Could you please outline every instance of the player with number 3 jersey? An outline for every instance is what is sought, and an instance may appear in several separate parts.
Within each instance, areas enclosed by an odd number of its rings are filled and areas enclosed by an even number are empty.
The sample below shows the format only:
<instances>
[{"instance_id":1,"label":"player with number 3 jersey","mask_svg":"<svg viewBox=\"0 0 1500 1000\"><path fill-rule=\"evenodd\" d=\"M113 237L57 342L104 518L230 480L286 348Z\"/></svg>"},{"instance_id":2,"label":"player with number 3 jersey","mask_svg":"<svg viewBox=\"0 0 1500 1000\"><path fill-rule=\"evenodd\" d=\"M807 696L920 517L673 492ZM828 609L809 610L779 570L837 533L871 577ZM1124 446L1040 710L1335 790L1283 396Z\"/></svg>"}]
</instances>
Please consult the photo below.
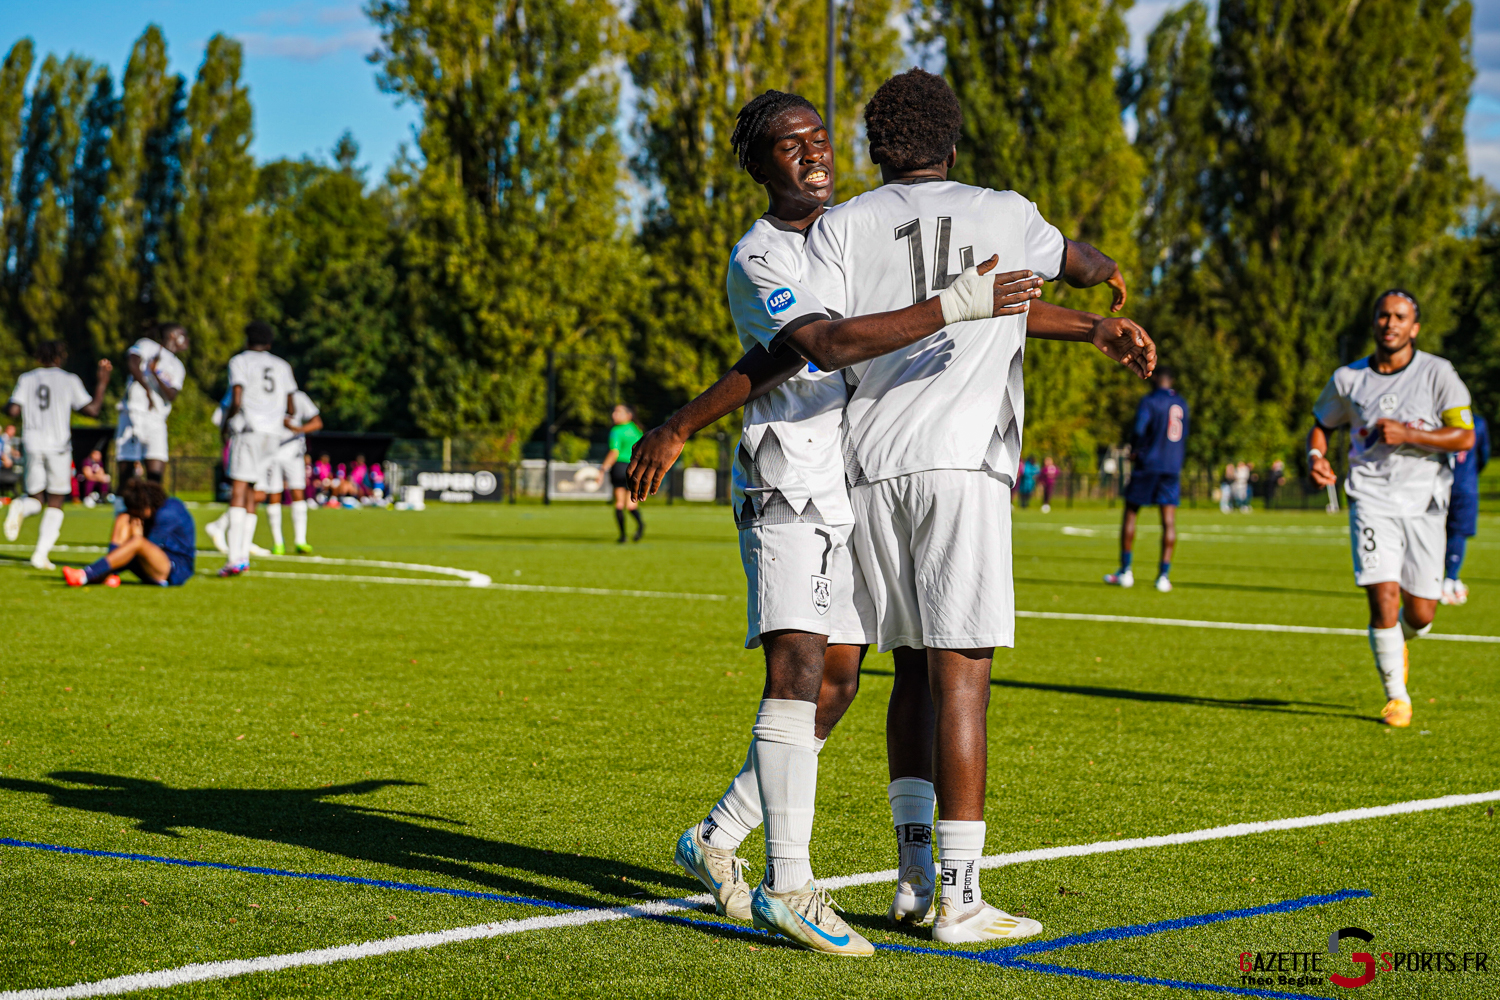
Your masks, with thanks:
<instances>
[{"instance_id":1,"label":"player with number 3 jersey","mask_svg":"<svg viewBox=\"0 0 1500 1000\"><path fill-rule=\"evenodd\" d=\"M1326 456L1334 429L1350 428L1349 471L1345 486L1348 501L1355 583L1366 589L1370 608L1369 640L1388 700L1381 716L1389 726L1409 727L1413 713L1407 685L1409 666L1407 643L1429 632L1442 591L1446 534L1445 523L1452 482L1449 454L1471 448L1475 438L1470 393L1449 361L1416 349L1421 310L1412 294L1396 288L1377 298L1374 315L1375 354L1337 369L1313 406L1316 423L1307 440L1311 476L1320 487L1334 484L1337 478Z\"/></svg>"}]
</instances>

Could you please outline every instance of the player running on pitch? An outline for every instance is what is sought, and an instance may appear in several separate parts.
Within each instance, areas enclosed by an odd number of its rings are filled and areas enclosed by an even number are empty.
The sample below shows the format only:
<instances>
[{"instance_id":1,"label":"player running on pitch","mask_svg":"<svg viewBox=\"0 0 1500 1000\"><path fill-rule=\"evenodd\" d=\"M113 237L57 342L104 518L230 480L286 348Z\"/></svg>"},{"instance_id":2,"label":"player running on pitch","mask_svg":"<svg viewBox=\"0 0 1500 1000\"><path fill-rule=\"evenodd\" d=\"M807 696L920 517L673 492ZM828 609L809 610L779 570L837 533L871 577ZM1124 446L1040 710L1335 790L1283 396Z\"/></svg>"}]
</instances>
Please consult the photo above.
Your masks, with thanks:
<instances>
[{"instance_id":1,"label":"player running on pitch","mask_svg":"<svg viewBox=\"0 0 1500 1000\"><path fill-rule=\"evenodd\" d=\"M78 376L63 369L68 350L61 340L43 342L36 353L41 366L21 374L5 410L10 418L22 418L22 438L25 451L25 496L10 503L3 529L6 540L15 542L25 517L40 512L42 516L38 539L29 563L36 569L54 570L49 554L58 539L64 518L62 507L72 490L72 456L71 413L76 410L91 418L100 414L113 365L105 358L98 362L95 390L91 397Z\"/></svg>"},{"instance_id":2,"label":"player running on pitch","mask_svg":"<svg viewBox=\"0 0 1500 1000\"><path fill-rule=\"evenodd\" d=\"M1119 571L1104 577L1104 583L1129 589L1134 583L1132 564L1138 514L1141 506L1159 505L1162 525L1161 553L1155 587L1164 594L1172 590L1169 575L1176 539L1176 514L1180 499L1180 473L1184 461L1189 419L1187 404L1173 387L1174 379L1170 368L1158 365L1152 377L1155 389L1139 402L1133 430L1134 465L1126 492L1121 535L1121 558Z\"/></svg>"},{"instance_id":3,"label":"player running on pitch","mask_svg":"<svg viewBox=\"0 0 1500 1000\"><path fill-rule=\"evenodd\" d=\"M280 444L289 417L295 416L294 394L298 388L290 364L269 352L274 340L274 330L264 321L252 321L246 328L247 348L228 362L231 402L225 413L223 430L231 435L228 474L232 486L227 537L229 554L219 576L236 576L248 569L251 521L248 514L255 510L255 484L262 479Z\"/></svg>"},{"instance_id":4,"label":"player running on pitch","mask_svg":"<svg viewBox=\"0 0 1500 1000\"><path fill-rule=\"evenodd\" d=\"M1375 354L1337 369L1313 406L1316 423L1307 440L1312 479L1320 486L1332 485L1337 478L1326 456L1333 429L1350 427L1349 474L1346 482L1355 582L1366 589L1370 612L1369 640L1388 700L1381 714L1388 726L1405 727L1411 724L1412 708L1407 686L1409 658L1406 642L1425 635L1431 627L1444 576L1445 522L1453 478L1449 454L1473 448L1475 436L1470 393L1448 361L1416 349L1421 309L1412 294L1395 288L1376 299L1373 323Z\"/></svg>"},{"instance_id":5,"label":"player running on pitch","mask_svg":"<svg viewBox=\"0 0 1500 1000\"><path fill-rule=\"evenodd\" d=\"M142 337L127 351L126 364L129 376L124 397L118 405L119 414L115 452L122 484L132 476L136 462L143 463L146 479L162 482L166 463L169 459L167 420L174 402L184 383L186 369L178 356L187 350L190 338L180 324L164 323L158 329L159 341Z\"/></svg>"},{"instance_id":6,"label":"player running on pitch","mask_svg":"<svg viewBox=\"0 0 1500 1000\"><path fill-rule=\"evenodd\" d=\"M63 576L70 587L101 583L111 587L119 586L118 570L130 569L142 582L166 587L182 585L193 575L196 551L196 529L192 516L181 501L167 495L159 483L137 477L125 483L120 493L126 509L116 516L108 554L86 568L64 567Z\"/></svg>"},{"instance_id":7,"label":"player running on pitch","mask_svg":"<svg viewBox=\"0 0 1500 1000\"><path fill-rule=\"evenodd\" d=\"M934 829L932 795L943 817L935 825L941 881L933 938L948 943L1024 938L1042 930L1037 921L1009 914L983 901L976 867L985 845L986 722L993 648L1015 642L1009 511L1024 427L1023 354L1025 336L1091 342L1144 377L1154 367L1154 345L1134 322L1063 310L1051 314L1033 307L1030 317L955 324L912 346L850 369L845 454L855 518L854 545L874 605L879 649L895 651L896 677L887 722L892 811L902 849L901 876L890 918L920 924L933 908L929 845L908 842L905 831ZM884 82L865 108L870 151L886 183L824 215L808 240L809 284L827 307L855 316L920 302L952 280L953 268L997 252L1001 269L1026 268L1050 280L1076 274L1075 247L1024 196L949 181L963 118L956 97L943 78L916 68ZM1093 251L1084 285L1116 275L1114 262Z\"/></svg>"},{"instance_id":8,"label":"player running on pitch","mask_svg":"<svg viewBox=\"0 0 1500 1000\"><path fill-rule=\"evenodd\" d=\"M1027 274L982 277L973 267L938 300L859 320L834 320L803 283L805 231L821 213L832 185L832 150L822 121L809 101L770 90L742 108L731 142L747 172L767 189L769 206L731 252L727 292L742 345L784 381L750 404L734 468L734 505L748 585L747 648L764 647L768 674L745 765L706 819L682 833L674 859L711 889L719 912L745 919L814 950L851 955L872 955L872 945L839 917L828 894L814 884L810 854L819 749L854 695L866 633L848 540L853 520L842 475L838 436L845 394L838 367L903 346L955 320L1024 311L1038 283ZM765 819L768 862L763 882L750 892L733 851ZM635 450L631 473L669 468L687 435L653 433L661 449ZM718 407L711 390L679 415L674 426L685 427ZM723 414L746 402L744 361L726 379L738 397ZM641 499L652 490L632 487Z\"/></svg>"}]
</instances>

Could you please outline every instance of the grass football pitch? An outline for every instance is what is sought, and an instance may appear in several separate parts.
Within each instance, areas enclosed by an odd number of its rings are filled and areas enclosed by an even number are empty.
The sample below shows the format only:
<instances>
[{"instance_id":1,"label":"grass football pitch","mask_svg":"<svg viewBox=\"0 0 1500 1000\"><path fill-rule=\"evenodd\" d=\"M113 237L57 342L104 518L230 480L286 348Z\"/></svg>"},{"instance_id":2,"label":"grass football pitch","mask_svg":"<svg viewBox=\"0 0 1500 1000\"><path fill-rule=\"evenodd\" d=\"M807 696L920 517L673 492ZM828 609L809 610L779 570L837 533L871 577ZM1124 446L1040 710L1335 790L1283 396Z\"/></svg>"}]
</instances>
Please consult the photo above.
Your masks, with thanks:
<instances>
[{"instance_id":1,"label":"grass football pitch","mask_svg":"<svg viewBox=\"0 0 1500 1000\"><path fill-rule=\"evenodd\" d=\"M866 960L816 957L708 913L663 904L701 891L670 863L676 835L706 813L742 760L764 677L760 653L743 650L743 583L734 528L724 507L650 504L645 542L617 547L610 513L596 505L430 507L426 512L314 512L310 537L325 562L259 559L254 569L307 576L213 577L221 559L203 555L199 575L181 590L70 588L25 565L37 518L0 562L0 994L95 983L64 995L292 997L879 997L932 995L1161 998L1220 992L1278 996L1347 995L1325 977L1359 975L1350 953L1450 953L1459 965L1378 970L1363 996L1500 997L1500 828L1487 800L1183 842L1136 839L1500 790L1500 644L1423 640L1411 650L1412 728L1386 729L1341 515L1184 510L1171 595L1150 588L1159 535L1142 532L1133 591L1109 590L1118 509L1018 513L1014 535L1017 608L1030 612L1354 629L1356 636L1023 616L1015 649L996 654L989 714L988 855L1040 852L983 870L985 898L1043 922L1041 946L946 948L883 923L891 884L872 875L835 893L853 923L882 948ZM822 754L812 863L823 879L894 867L883 741L891 657L869 655L859 696ZM1471 603L1438 611L1436 632L1500 637L1500 517L1485 515L1465 568ZM97 546L107 534L108 513L69 508L62 543ZM397 563L486 573L497 586L480 589L449 573L368 564ZM1374 937L1328 955L1329 934L1352 926ZM742 848L754 880L764 857L758 832ZM1069 855L1058 847L1103 844L1130 848ZM82 565L98 556L71 548L53 559Z\"/></svg>"}]
</instances>

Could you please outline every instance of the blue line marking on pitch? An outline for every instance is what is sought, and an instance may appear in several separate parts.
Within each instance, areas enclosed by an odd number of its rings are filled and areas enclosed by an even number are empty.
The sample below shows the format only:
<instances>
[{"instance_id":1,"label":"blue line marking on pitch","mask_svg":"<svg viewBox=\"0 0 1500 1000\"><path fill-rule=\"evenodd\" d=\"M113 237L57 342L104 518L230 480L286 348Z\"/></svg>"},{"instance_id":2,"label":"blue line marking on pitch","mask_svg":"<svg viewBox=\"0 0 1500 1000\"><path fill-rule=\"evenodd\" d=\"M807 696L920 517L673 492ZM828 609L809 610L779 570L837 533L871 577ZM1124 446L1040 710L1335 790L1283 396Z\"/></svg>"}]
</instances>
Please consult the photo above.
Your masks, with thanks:
<instances>
[{"instance_id":1,"label":"blue line marking on pitch","mask_svg":"<svg viewBox=\"0 0 1500 1000\"><path fill-rule=\"evenodd\" d=\"M324 873L314 873L129 853L96 850L25 841L9 838L0 838L0 846L18 847L94 857L157 863L186 867L205 868L244 873L334 882L382 888L522 904L558 910L579 910L593 908L528 897Z\"/></svg>"}]
</instances>

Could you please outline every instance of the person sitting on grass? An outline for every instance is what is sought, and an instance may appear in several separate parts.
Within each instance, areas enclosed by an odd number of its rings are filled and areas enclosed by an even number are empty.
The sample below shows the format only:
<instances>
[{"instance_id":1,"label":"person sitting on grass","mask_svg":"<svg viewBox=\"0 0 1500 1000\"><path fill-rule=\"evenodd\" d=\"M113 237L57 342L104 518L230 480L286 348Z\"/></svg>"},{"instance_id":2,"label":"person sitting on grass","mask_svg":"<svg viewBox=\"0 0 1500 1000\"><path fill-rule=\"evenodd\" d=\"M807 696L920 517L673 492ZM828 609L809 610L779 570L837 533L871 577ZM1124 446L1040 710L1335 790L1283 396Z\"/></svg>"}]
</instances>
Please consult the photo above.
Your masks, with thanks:
<instances>
[{"instance_id":1,"label":"person sitting on grass","mask_svg":"<svg viewBox=\"0 0 1500 1000\"><path fill-rule=\"evenodd\" d=\"M98 499L106 498L110 493L111 479L102 462L102 452L96 448L89 455L80 473L78 486L85 504L91 506Z\"/></svg>"},{"instance_id":2,"label":"person sitting on grass","mask_svg":"<svg viewBox=\"0 0 1500 1000\"><path fill-rule=\"evenodd\" d=\"M118 570L128 569L144 582L161 586L180 586L193 575L196 546L196 526L191 515L180 500L167 496L160 484L137 476L128 481L120 491L126 510L116 517L108 554L86 568L64 567L63 574L68 585L77 587L102 582L111 587L119 586Z\"/></svg>"}]
</instances>

